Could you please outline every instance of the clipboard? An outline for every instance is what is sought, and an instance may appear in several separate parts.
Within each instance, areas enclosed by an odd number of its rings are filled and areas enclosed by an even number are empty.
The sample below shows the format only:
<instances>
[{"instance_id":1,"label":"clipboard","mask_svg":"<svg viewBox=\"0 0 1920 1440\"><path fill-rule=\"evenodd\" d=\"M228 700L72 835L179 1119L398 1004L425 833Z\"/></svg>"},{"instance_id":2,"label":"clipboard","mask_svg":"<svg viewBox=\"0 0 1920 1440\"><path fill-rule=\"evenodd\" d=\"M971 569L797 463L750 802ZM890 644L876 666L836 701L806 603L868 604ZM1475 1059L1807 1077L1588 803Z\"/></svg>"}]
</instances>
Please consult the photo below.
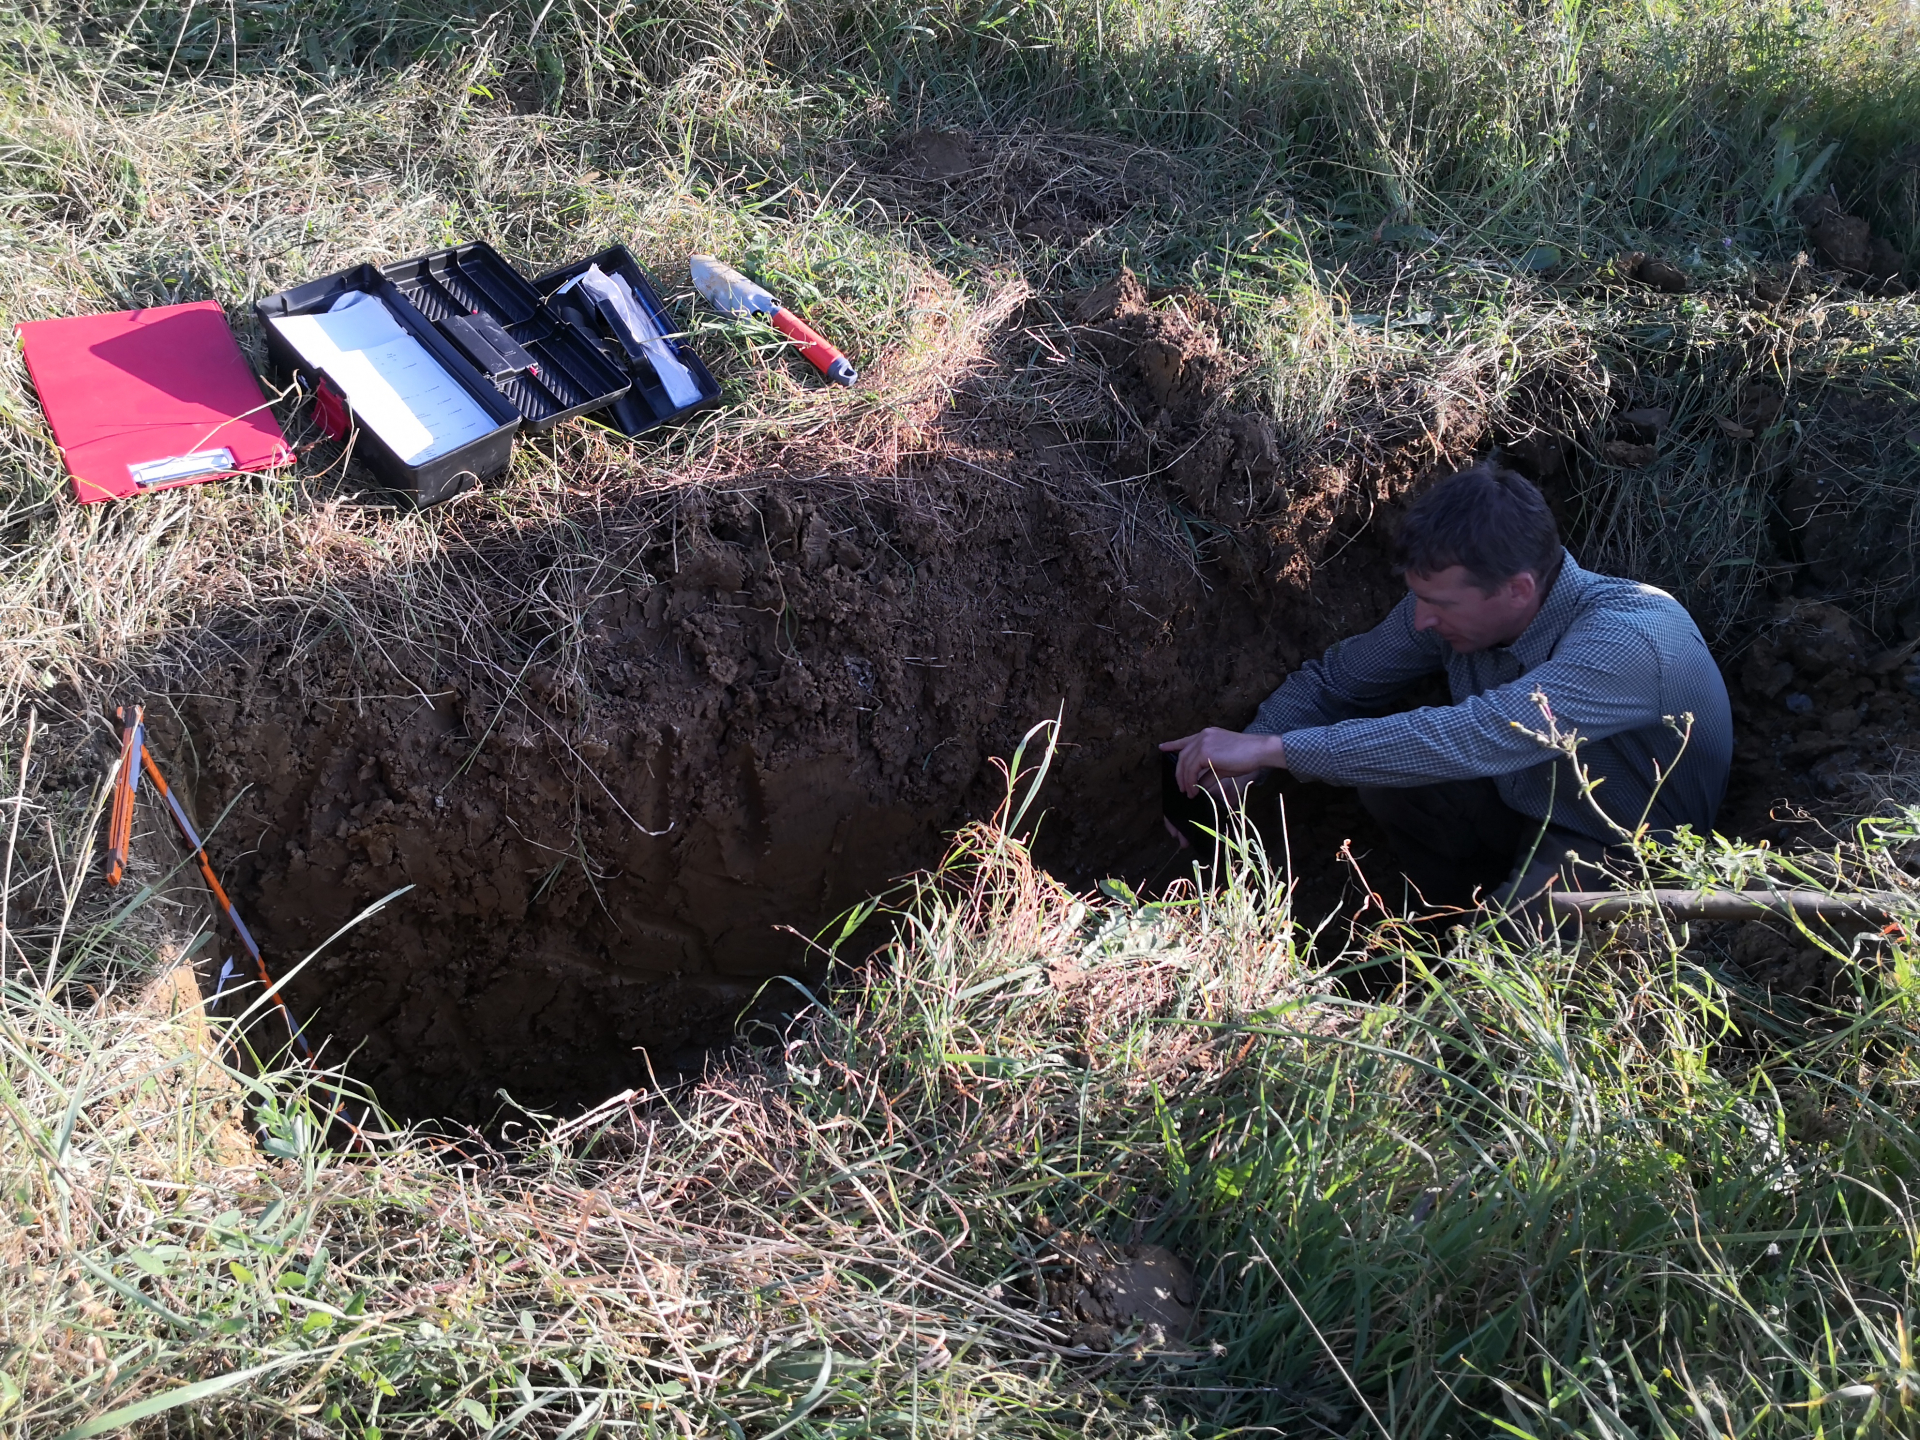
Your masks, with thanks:
<instances>
[{"instance_id":1,"label":"clipboard","mask_svg":"<svg viewBox=\"0 0 1920 1440\"><path fill-rule=\"evenodd\" d=\"M138 310L26 322L15 326L31 378L68 470L77 502L92 503L288 465L294 457L217 301L204 301Z\"/></svg>"}]
</instances>

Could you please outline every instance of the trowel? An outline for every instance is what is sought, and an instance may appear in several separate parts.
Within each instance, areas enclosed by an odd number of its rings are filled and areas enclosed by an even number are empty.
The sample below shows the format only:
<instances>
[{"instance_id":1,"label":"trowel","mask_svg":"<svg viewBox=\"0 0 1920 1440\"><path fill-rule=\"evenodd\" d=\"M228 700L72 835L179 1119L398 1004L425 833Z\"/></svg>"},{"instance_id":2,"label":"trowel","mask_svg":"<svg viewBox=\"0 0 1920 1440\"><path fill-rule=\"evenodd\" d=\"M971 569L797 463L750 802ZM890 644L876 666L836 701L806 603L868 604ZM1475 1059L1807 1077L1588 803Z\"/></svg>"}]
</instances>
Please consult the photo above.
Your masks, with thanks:
<instances>
[{"instance_id":1,"label":"trowel","mask_svg":"<svg viewBox=\"0 0 1920 1440\"><path fill-rule=\"evenodd\" d=\"M711 255L694 254L690 262L692 283L697 291L717 309L736 316L761 314L799 346L801 354L829 380L850 387L858 376L854 367L835 347L777 301L770 292Z\"/></svg>"}]
</instances>

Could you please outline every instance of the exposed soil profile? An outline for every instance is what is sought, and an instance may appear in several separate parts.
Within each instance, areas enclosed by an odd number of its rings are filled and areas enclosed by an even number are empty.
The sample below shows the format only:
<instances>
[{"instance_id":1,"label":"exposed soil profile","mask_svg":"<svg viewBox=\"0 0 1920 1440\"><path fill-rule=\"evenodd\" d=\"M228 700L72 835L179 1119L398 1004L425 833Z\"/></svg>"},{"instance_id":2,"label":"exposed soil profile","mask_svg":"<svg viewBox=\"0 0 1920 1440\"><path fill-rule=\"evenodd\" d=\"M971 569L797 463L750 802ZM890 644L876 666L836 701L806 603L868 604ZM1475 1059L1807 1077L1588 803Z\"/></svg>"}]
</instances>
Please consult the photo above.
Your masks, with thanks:
<instances>
[{"instance_id":1,"label":"exposed soil profile","mask_svg":"<svg viewBox=\"0 0 1920 1440\"><path fill-rule=\"evenodd\" d=\"M1269 422L1220 408L1227 373L1216 342L1178 309L1152 309L1129 277L1080 306L1080 330L1149 419L1149 440L1117 456L1095 454L1048 427L1016 427L962 398L928 477L940 500L932 513L843 484L775 482L726 495L689 487L633 555L628 582L594 599L578 635L529 640L509 697L463 659L459 635L439 634L390 667L345 635L299 647L256 639L155 723L160 743L194 759L194 803L209 819L231 806L213 845L263 949L288 967L371 901L405 884L415 888L333 946L288 987L292 1003L398 1114L486 1121L505 1090L523 1105L566 1108L645 1081L721 1037L767 976L810 971L804 936L897 878L937 860L951 831L992 811L1005 790L991 757L1008 755L1035 720L1064 714L1063 744L1045 793L1040 858L1068 878L1179 872L1160 822L1157 741L1206 723L1243 722L1285 669L1384 612L1397 596L1377 527L1423 466L1369 466L1365 476L1284 466ZM1294 853L1323 860L1353 831L1356 808L1321 792L1291 815ZM480 617L511 632L518 616Z\"/></svg>"},{"instance_id":2,"label":"exposed soil profile","mask_svg":"<svg viewBox=\"0 0 1920 1440\"><path fill-rule=\"evenodd\" d=\"M1157 303L1127 274L1097 291L1043 306L1127 415L1107 428L1022 419L989 395L959 394L908 486L829 476L677 491L642 525L613 512L585 515L568 543L609 563L567 627L513 608L415 628L400 646L337 627L318 641L236 636L153 724L205 819L225 813L212 849L261 945L283 971L379 896L414 888L333 945L288 987L293 1009L399 1115L488 1123L512 1100L562 1112L677 1070L722 1039L769 977L818 973L805 937L894 880L937 861L955 828L992 813L1005 791L995 766L1038 719L1063 715L1062 745L1046 789L1038 858L1068 881L1169 879L1185 866L1160 827L1157 741L1209 723L1241 724L1289 668L1382 616L1401 595L1384 544L1415 482L1485 448L1473 416L1425 412L1419 395L1395 395L1342 465L1288 452L1270 421L1227 405L1233 366L1194 300ZM1833 607L1790 602L1730 671L1744 738L1724 825L1757 836L1793 827L1782 798L1818 806L1920 719L1908 677ZM1369 866L1371 825L1347 792L1287 781L1286 844L1312 921L1339 905L1350 868L1334 856L1346 840ZM1551 486L1565 447L1535 440L1507 451ZM517 556L479 552L462 560L478 572L513 569ZM509 640L508 655L474 648L479 631Z\"/></svg>"}]
</instances>

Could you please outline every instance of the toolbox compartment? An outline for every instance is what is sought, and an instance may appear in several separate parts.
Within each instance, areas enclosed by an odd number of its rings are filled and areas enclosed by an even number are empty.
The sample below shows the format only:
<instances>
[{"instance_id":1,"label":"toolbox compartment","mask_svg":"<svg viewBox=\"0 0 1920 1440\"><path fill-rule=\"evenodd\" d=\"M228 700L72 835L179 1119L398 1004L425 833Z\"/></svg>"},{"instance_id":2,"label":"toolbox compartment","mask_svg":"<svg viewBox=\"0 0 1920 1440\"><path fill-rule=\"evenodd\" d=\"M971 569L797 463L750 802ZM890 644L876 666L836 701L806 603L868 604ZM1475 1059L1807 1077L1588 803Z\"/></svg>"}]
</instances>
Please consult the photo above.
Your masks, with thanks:
<instances>
[{"instance_id":1,"label":"toolbox compartment","mask_svg":"<svg viewBox=\"0 0 1920 1440\"><path fill-rule=\"evenodd\" d=\"M671 337L677 328L650 279L623 245L615 244L571 264L542 274L531 283L537 297L544 297L548 311L594 339L597 352L629 379L631 387L596 419L628 437L641 435L715 403L720 395L720 385L697 355ZM623 277L658 324L675 356L685 365L699 388L700 398L693 403L675 408L648 359L629 357L623 345L608 333L592 304L576 290L556 296L558 288L591 267Z\"/></svg>"},{"instance_id":2,"label":"toolbox compartment","mask_svg":"<svg viewBox=\"0 0 1920 1440\"><path fill-rule=\"evenodd\" d=\"M435 325L518 411L528 432L543 433L564 419L602 409L625 396L632 382L625 367L613 364L589 335L542 304L541 293L484 241L475 241L381 267L381 272L427 320ZM506 348L497 333L487 334L494 326L505 332Z\"/></svg>"},{"instance_id":3,"label":"toolbox compartment","mask_svg":"<svg viewBox=\"0 0 1920 1440\"><path fill-rule=\"evenodd\" d=\"M426 506L445 500L506 469L513 439L522 424L522 413L477 371L439 328L430 322L378 268L366 263L268 296L254 304L272 364L282 376L299 378L309 391L317 390L324 376L300 356L269 320L324 311L345 291L369 291L383 301L397 320L496 423L494 430L417 465L410 464L368 427L360 427L353 451L383 483Z\"/></svg>"}]
</instances>

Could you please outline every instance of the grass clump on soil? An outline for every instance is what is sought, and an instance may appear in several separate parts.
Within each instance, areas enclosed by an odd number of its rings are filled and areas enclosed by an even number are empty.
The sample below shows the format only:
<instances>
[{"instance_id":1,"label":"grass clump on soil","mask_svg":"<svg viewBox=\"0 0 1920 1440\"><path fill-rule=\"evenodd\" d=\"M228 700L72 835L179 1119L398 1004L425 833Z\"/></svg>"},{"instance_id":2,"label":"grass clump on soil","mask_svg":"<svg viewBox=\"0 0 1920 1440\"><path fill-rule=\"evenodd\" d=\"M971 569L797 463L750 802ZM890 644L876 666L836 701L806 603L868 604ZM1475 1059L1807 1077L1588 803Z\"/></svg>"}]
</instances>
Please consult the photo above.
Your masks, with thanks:
<instances>
[{"instance_id":1,"label":"grass clump on soil","mask_svg":"<svg viewBox=\"0 0 1920 1440\"><path fill-rule=\"evenodd\" d=\"M1920 630L1912 532L1920 345L1903 253L1920 250L1920 78L1910 6L1704 3L1649 8L1341 4L661 9L384 7L335 1L233 9L68 3L0 12L1 309L8 320L213 296L230 309L313 274L483 235L532 271L621 239L675 288L695 247L743 259L862 364L854 394L818 389L755 333L676 307L727 386L724 408L641 448L578 426L518 447L510 475L437 512L388 510L291 409L292 474L77 510L16 355L0 368L0 661L10 828L0 921L1 1425L11 1433L965 1433L1814 1434L1913 1430L1915 955L1904 923L1879 940L1793 935L1822 983L1796 1002L1752 987L1740 935L1619 928L1579 949L1513 947L1482 928L1432 935L1389 918L1319 937L1262 862L1208 897L1069 892L1005 829L983 824L880 912L895 938L871 961L851 952L797 1020L679 1087L487 1139L402 1130L350 1151L338 1118L352 1082L302 1068L150 980L196 941L201 912L167 886L106 900L91 867L99 804L85 718L137 678L200 689L250 626L293 652L342 639L375 695L451 629L507 682L527 673L532 633L580 672L592 604L643 574L683 491L747 492L773 478L891 500L964 532L990 433L1049 424L1095 475L1100 502L1052 519L1176 548L1206 575L1328 472L1354 480L1325 526L1342 549L1415 471L1503 443L1555 492L1585 560L1672 588L1730 658L1780 601L1842 605L1889 656ZM1209 332L1208 384L1159 396L1075 316L1124 261L1151 312ZM1892 806L1825 867L1747 849L1670 858L1695 869L1907 890L1916 816ZM1236 520L1181 465L1226 411L1271 424L1266 487ZM1824 196L1885 246L1857 265L1821 241ZM1407 979L1383 1000L1344 1000L1329 976L1360 965ZM1172 1294L1153 1329L1127 1308L1147 1280Z\"/></svg>"},{"instance_id":2,"label":"grass clump on soil","mask_svg":"<svg viewBox=\"0 0 1920 1440\"><path fill-rule=\"evenodd\" d=\"M330 1146L340 1099L327 1077L295 1068L241 1069L217 1057L237 1036L164 987L139 999L90 963L52 956L125 952L132 937L81 929L23 936L5 982L7 1241L5 1419L16 1434L89 1433L168 1414L204 1433L659 1432L1142 1434L1235 1431L1555 1435L1907 1433L1914 1206L1903 1179L1920 1155L1910 1091L1920 1001L1907 931L1828 945L1838 977L1833 1004L1788 1009L1738 980L1715 937L1619 929L1577 948L1511 947L1484 924L1434 938L1391 921L1359 932L1334 965L1380 968L1409 982L1373 1003L1338 998L1276 876L1252 865L1206 897L1077 896L1045 876L1008 831L988 823L965 831L942 866L891 899L898 937L781 1032L657 1101L620 1099L560 1126L533 1124L511 1151L399 1133L362 1155ZM1907 889L1920 814L1904 814L1780 878ZM1771 872L1768 851L1684 856L1700 875ZM1139 1324L1124 1302L1141 1269L1173 1297Z\"/></svg>"}]
</instances>

